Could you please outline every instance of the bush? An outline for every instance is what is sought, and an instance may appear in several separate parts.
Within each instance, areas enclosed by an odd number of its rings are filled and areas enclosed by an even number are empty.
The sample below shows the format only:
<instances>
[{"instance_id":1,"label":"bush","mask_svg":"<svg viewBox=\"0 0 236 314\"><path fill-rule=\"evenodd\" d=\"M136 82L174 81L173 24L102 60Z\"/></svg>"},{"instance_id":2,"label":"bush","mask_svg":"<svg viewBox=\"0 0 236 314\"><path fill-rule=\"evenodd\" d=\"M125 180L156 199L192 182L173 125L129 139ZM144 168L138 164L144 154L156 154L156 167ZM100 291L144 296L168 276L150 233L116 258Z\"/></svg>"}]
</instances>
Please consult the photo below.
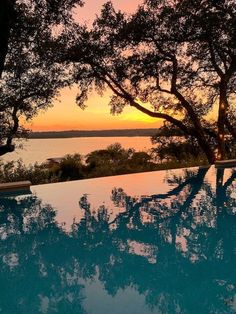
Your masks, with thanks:
<instances>
[{"instance_id":1,"label":"bush","mask_svg":"<svg viewBox=\"0 0 236 314\"><path fill-rule=\"evenodd\" d=\"M108 176L148 171L177 168L191 166L201 165L206 162L196 153L194 157L192 156L193 152L189 152L189 148L183 143L177 143L170 144L166 143L155 151L157 157L163 156L166 162L158 163L153 161L153 155L146 152L137 152L133 149L124 149L120 144L116 143L109 146L105 149L94 151L87 155L84 161L80 154L66 155L60 163L50 167L46 164L37 164L25 166L21 160L14 162L0 163L0 182L13 182L17 181L28 180L35 184L53 183L65 181Z\"/></svg>"},{"instance_id":2,"label":"bush","mask_svg":"<svg viewBox=\"0 0 236 314\"><path fill-rule=\"evenodd\" d=\"M12 182L28 180L33 184L37 184L55 182L57 181L57 178L50 177L50 173L49 172L45 167L44 165L40 165L36 163L33 165L28 166L28 167L23 164L22 160L20 160L13 162L13 161L5 163L1 162L0 165L0 181L1 183Z\"/></svg>"},{"instance_id":3,"label":"bush","mask_svg":"<svg viewBox=\"0 0 236 314\"><path fill-rule=\"evenodd\" d=\"M58 178L59 181L64 181L75 180L84 178L83 168L84 168L81 157L78 153L73 155L66 155L64 159L56 166L50 169L50 173Z\"/></svg>"}]
</instances>

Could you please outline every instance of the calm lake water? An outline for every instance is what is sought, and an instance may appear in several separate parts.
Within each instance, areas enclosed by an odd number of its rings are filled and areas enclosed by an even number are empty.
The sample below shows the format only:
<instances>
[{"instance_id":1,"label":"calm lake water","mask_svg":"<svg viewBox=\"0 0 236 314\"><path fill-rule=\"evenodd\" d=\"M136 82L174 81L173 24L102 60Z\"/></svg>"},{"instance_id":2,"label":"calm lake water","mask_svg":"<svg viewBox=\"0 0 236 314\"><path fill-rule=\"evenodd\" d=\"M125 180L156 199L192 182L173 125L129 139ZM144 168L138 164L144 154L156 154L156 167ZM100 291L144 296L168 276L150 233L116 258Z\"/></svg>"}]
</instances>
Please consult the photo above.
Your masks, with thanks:
<instances>
[{"instance_id":1,"label":"calm lake water","mask_svg":"<svg viewBox=\"0 0 236 314\"><path fill-rule=\"evenodd\" d=\"M45 162L47 158L62 157L67 154L71 154L78 153L82 155L86 155L92 151L99 149L104 149L109 145L115 143L119 143L125 148L133 148L138 151L146 150L150 149L152 145L149 137L91 137L87 138L78 138L44 139L33 139L29 140L23 144L23 149L17 149L14 153L8 154L2 158L4 161L8 161L22 159L25 164L35 163L36 162L40 163Z\"/></svg>"}]
</instances>

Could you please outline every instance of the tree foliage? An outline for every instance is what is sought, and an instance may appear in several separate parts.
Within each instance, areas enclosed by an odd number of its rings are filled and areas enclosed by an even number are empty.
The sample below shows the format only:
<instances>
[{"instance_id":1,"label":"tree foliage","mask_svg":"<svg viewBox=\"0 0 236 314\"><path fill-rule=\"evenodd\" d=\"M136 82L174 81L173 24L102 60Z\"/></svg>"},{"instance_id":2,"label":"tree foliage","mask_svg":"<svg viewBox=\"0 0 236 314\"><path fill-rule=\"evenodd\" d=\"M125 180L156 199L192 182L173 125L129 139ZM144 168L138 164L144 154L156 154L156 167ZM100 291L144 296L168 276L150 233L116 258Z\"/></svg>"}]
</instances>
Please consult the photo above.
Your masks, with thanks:
<instances>
[{"instance_id":1,"label":"tree foliage","mask_svg":"<svg viewBox=\"0 0 236 314\"><path fill-rule=\"evenodd\" d=\"M120 114L126 105L131 106L148 115L164 120L166 125L174 126L181 130L185 136L195 138L199 147L205 154L209 162L213 163L215 159L215 149L219 149L217 158L223 158L225 154L225 125L235 139L235 130L230 121L229 116L233 115L236 77L236 63L235 18L236 6L234 1L199 1L146 0L133 16L128 16L114 9L111 2L105 4L100 15L95 21L92 29L81 27L67 45L67 60L74 62L74 78L78 85L79 91L77 102L83 108L91 90L94 86L101 94L108 86L113 93L110 103L112 114ZM218 109L218 114L213 123L209 123L209 116Z\"/></svg>"},{"instance_id":2,"label":"tree foliage","mask_svg":"<svg viewBox=\"0 0 236 314\"><path fill-rule=\"evenodd\" d=\"M72 9L77 5L82 5L81 0L34 0L30 1L26 0L4 0L1 3L1 19L0 30L1 34L0 39L1 44L0 55L0 120L1 124L0 129L0 156L14 150L13 139L19 137L25 136L25 131L22 122L31 119L38 114L39 110L43 110L52 104L52 100L57 96L59 90L68 84L68 75L69 71L66 66L59 65L60 51L58 48L58 36L65 33L70 23L73 23L73 15Z\"/></svg>"},{"instance_id":3,"label":"tree foliage","mask_svg":"<svg viewBox=\"0 0 236 314\"><path fill-rule=\"evenodd\" d=\"M109 176L136 172L149 171L157 169L157 164L154 163L150 154L146 152L136 152L133 148L125 149L118 143L110 145L105 149L99 150L94 151L87 155L86 160L87 167L86 168L87 176L92 177Z\"/></svg>"},{"instance_id":4,"label":"tree foliage","mask_svg":"<svg viewBox=\"0 0 236 314\"><path fill-rule=\"evenodd\" d=\"M234 1L228 0L212 1L200 0L195 1L145 0L134 15L127 15L114 9L111 1L105 4L101 13L95 20L92 28L80 25L73 20L72 9L77 5L82 5L81 0L2 0L1 5L6 13L0 25L4 31L4 36L0 36L2 45L0 51L1 96L0 118L1 122L0 154L14 150L13 139L25 135L19 118L30 119L37 114L39 110L47 108L60 89L69 84L77 83L79 91L76 101L83 109L90 92L95 88L101 95L108 87L113 93L110 102L112 114L120 114L126 105L131 106L147 115L163 120L166 128L178 128L188 141L194 140L211 163L226 156L226 130L232 139L236 140L236 131L233 122L235 118L236 50L236 6ZM214 121L210 122L209 117L214 117ZM1 70L4 63L4 71Z\"/></svg>"},{"instance_id":5,"label":"tree foliage","mask_svg":"<svg viewBox=\"0 0 236 314\"><path fill-rule=\"evenodd\" d=\"M22 160L7 162L0 162L0 183L27 180L31 181L33 185L40 184L76 180L99 177L111 176L132 173L165 169L195 165L197 164L194 159L194 164L189 163L189 160L182 160L176 164L176 159L167 151L165 158L166 162L159 164L159 162L161 155L159 152L155 152L155 157L158 153L158 161L155 161L152 153L140 151L136 151L132 148L126 149L122 147L119 143L115 143L104 149L94 151L83 157L79 154L67 155L58 163L52 164L42 163L44 164L35 164L27 166L23 164Z\"/></svg>"}]
</instances>

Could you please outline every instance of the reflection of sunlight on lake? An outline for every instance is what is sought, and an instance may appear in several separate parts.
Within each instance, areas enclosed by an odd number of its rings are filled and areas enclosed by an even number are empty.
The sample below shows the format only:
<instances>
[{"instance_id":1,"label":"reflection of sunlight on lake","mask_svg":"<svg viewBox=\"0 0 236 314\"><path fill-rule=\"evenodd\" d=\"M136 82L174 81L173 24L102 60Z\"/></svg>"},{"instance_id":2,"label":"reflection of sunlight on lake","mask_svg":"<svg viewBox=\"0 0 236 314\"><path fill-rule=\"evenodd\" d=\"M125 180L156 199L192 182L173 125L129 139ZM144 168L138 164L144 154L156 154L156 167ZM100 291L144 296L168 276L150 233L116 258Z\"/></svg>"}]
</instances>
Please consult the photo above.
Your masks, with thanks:
<instances>
[{"instance_id":1,"label":"reflection of sunlight on lake","mask_svg":"<svg viewBox=\"0 0 236 314\"><path fill-rule=\"evenodd\" d=\"M31 139L25 142L24 141L23 149L19 149L12 153L6 155L2 158L4 162L5 161L17 160L21 158L25 164L33 163L37 162L40 163L45 162L47 158L53 158L62 157L67 154L71 154L78 153L82 155L85 155L95 150L101 149L105 149L108 145L119 142L125 149L132 148L138 151L145 151L153 147L151 143L150 137L90 137L88 138L76 138L42 139Z\"/></svg>"}]
</instances>

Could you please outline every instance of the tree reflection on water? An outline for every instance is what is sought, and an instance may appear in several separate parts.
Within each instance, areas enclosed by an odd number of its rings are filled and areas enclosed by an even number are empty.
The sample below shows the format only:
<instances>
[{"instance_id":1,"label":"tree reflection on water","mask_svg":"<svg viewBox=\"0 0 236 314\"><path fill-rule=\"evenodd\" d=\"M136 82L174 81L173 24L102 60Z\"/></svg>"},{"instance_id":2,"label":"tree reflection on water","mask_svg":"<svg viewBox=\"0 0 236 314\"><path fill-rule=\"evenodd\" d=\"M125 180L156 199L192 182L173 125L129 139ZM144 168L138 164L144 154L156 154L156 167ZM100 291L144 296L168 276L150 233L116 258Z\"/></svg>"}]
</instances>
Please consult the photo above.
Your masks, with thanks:
<instances>
[{"instance_id":1,"label":"tree reflection on water","mask_svg":"<svg viewBox=\"0 0 236 314\"><path fill-rule=\"evenodd\" d=\"M115 206L124 209L114 219L110 217L109 210L102 204L95 212L91 207L88 196L84 195L79 201L79 208L84 214L80 222L72 224L71 233L66 233L57 222L55 210L49 205L44 205L42 201L33 195L27 197L7 198L0 198L0 236L1 240L0 255L1 264L0 273L1 288L0 311L7 313L35 313L39 312L50 313L87 313L84 304L86 297L86 286L88 282L98 280L109 295L115 298L118 292L130 287L134 288L139 294L144 296L146 304L153 313L227 313L235 311L236 280L235 257L236 223L236 188L234 184L236 172L232 171L224 181L225 174L223 169L217 170L215 187L206 178L208 168L201 168L197 170L186 170L182 176L169 175L166 180L172 188L165 194L160 194L134 197L126 194L122 187L114 188L110 196ZM117 309L115 313L122 313Z\"/></svg>"}]
</instances>

